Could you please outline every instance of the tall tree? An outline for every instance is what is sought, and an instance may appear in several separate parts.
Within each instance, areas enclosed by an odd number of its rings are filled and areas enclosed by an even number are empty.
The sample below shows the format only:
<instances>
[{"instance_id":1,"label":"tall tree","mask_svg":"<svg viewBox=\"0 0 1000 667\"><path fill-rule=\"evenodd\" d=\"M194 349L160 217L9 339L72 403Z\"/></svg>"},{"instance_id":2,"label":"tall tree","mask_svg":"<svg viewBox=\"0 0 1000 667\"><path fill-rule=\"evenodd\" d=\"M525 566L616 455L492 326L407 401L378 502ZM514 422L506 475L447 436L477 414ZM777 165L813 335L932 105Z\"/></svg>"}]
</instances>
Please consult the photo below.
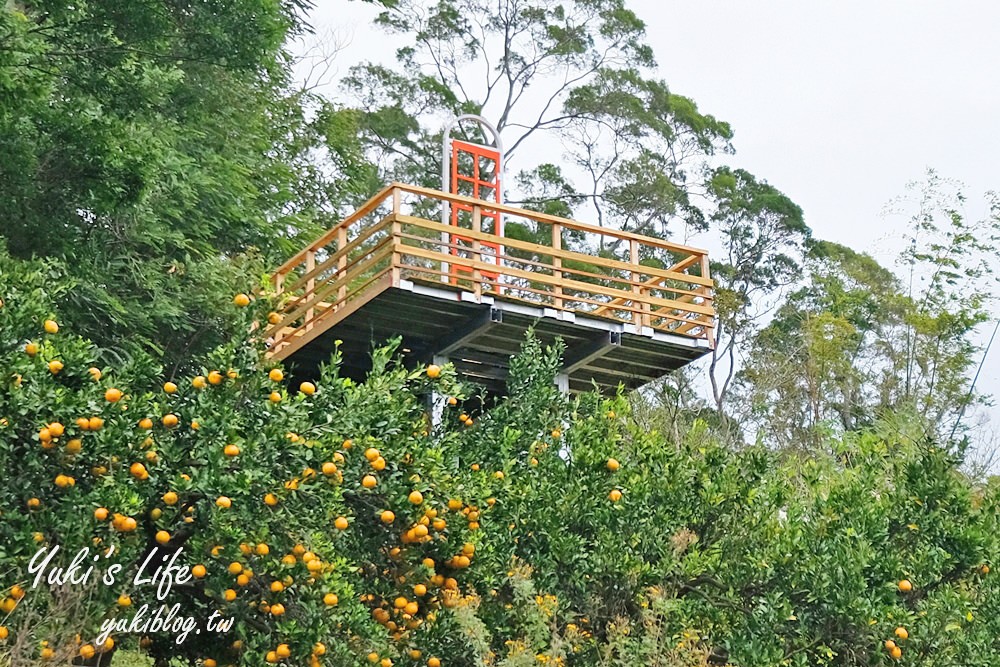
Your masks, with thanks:
<instances>
[{"instance_id":1,"label":"tall tree","mask_svg":"<svg viewBox=\"0 0 1000 667\"><path fill-rule=\"evenodd\" d=\"M479 0L369 0L383 8L376 21L399 43L396 68L368 63L355 68L343 83L361 111L361 131L372 158L389 178L437 187L441 127L448 118L461 113L483 114L501 131L510 161L520 167L519 192L511 190L511 199L535 208L571 215L582 209L599 223L659 236L677 232L670 225L702 225L705 219L690 197L704 178L700 163L715 152L731 150L729 125L699 111L692 100L672 92L665 83L651 75L655 64L642 21L619 0L534 1L510 0L494 3ZM539 158L538 144L568 149L568 170Z\"/></svg>"},{"instance_id":2,"label":"tall tree","mask_svg":"<svg viewBox=\"0 0 1000 667\"><path fill-rule=\"evenodd\" d=\"M227 319L215 307L219 295L248 280L246 267L260 267L259 257L271 263L291 251L299 234L309 229L319 203L308 172L297 169L309 131L298 99L290 94L285 40L302 29L301 14L308 6L307 0L239 0L227 3L146 3L99 0L83 3L42 0L7 3L0 11L0 104L0 235L15 258L51 257L71 288L66 295L66 317L104 348L133 353L141 350L174 363L191 350L204 350L219 341Z\"/></svg>"},{"instance_id":3,"label":"tall tree","mask_svg":"<svg viewBox=\"0 0 1000 667\"><path fill-rule=\"evenodd\" d=\"M969 373L977 358L976 329L988 319L996 288L990 259L996 255L1000 220L992 200L990 212L983 220L968 221L961 211L962 192L931 172L925 182L910 187L920 197L897 202L912 207L902 262L908 273L901 278L866 255L829 242L811 243L807 265L809 278L805 286L790 295L773 320L754 340L741 382L748 405L769 440L784 445L818 443L825 428L851 431L871 424L887 411L907 411L916 414L931 432L944 439L959 431L959 417L967 407L984 399L971 391Z\"/></svg>"}]
</instances>

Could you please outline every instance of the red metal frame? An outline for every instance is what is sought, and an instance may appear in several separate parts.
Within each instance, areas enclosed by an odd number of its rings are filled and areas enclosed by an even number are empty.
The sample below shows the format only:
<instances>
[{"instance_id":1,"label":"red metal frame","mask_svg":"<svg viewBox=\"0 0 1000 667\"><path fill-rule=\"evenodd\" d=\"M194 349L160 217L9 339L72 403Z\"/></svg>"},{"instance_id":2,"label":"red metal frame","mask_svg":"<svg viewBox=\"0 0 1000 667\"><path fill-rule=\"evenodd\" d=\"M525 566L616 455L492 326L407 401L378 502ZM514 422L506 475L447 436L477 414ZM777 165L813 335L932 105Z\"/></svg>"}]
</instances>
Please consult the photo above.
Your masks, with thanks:
<instances>
[{"instance_id":1,"label":"red metal frame","mask_svg":"<svg viewBox=\"0 0 1000 667\"><path fill-rule=\"evenodd\" d=\"M500 162L501 158L499 149L453 139L451 143L451 167L450 194L462 194L486 201L501 203ZM487 221L492 220L492 233L503 236L502 219L498 211L481 210L481 231L491 231ZM468 245L469 251L452 246L450 253L455 256L471 252L474 239L454 232L451 236L451 245ZM471 218L474 208L470 205L451 203L450 219L451 225L461 228L460 213L465 212ZM494 162L492 180L481 179L480 159ZM470 268L452 263L449 268L452 284L457 284L459 271L468 274L474 272ZM459 174L459 162L463 154L471 157L473 167L472 174ZM492 250L494 256L499 264L501 251L499 243L480 242L480 255L484 249ZM481 271L482 276L495 282L499 276L498 272ZM461 192L462 183L471 186L471 192ZM492 195L482 196L492 190Z\"/></svg>"}]
</instances>

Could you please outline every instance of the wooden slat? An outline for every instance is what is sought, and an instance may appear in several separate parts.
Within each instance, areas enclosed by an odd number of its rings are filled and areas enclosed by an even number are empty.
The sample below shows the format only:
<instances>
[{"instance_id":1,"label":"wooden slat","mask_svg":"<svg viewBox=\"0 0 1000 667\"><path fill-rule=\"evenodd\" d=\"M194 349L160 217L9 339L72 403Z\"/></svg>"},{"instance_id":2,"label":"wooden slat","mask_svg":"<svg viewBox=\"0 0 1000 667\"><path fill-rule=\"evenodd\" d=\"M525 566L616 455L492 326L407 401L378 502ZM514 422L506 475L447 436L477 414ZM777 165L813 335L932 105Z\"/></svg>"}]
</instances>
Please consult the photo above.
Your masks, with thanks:
<instances>
[{"instance_id":1,"label":"wooden slat","mask_svg":"<svg viewBox=\"0 0 1000 667\"><path fill-rule=\"evenodd\" d=\"M560 224L567 229L574 229L587 233L608 236L625 240L637 240L642 244L686 255L707 255L707 251L702 249L644 236L630 232L601 227L586 223L503 204L488 202L488 206L483 206L483 200L460 195L450 194L422 187L399 183L393 183L384 193L394 188L428 198L471 206L480 205L486 210L493 211L516 217L525 218L548 224Z\"/></svg>"},{"instance_id":2,"label":"wooden slat","mask_svg":"<svg viewBox=\"0 0 1000 667\"><path fill-rule=\"evenodd\" d=\"M573 280L565 280L560 281L548 275L519 270L508 267L499 267L502 274L552 286L557 285L587 293L597 293L612 297L618 297L635 300L633 293L617 289L594 285ZM696 304L687 304L674 300L664 299L648 295L642 295L642 301L652 305L708 315L714 315L714 309ZM443 255L422 249L400 245L400 253L419 257L433 261L440 261ZM451 263L458 263L469 268L496 272L498 268L491 264L466 258L458 258L450 256Z\"/></svg>"},{"instance_id":3,"label":"wooden slat","mask_svg":"<svg viewBox=\"0 0 1000 667\"><path fill-rule=\"evenodd\" d=\"M635 265L625 262L551 247L483 233L478 233L462 228L461 236L491 243L499 243L508 247L548 256L590 264L629 273L635 270ZM662 280L674 280L707 287L714 287L713 280L701 277L642 265L640 273L658 277ZM452 227L439 223L407 215L399 215L400 222L433 231L442 231L451 233ZM572 270L564 267L564 271Z\"/></svg>"}]
</instances>

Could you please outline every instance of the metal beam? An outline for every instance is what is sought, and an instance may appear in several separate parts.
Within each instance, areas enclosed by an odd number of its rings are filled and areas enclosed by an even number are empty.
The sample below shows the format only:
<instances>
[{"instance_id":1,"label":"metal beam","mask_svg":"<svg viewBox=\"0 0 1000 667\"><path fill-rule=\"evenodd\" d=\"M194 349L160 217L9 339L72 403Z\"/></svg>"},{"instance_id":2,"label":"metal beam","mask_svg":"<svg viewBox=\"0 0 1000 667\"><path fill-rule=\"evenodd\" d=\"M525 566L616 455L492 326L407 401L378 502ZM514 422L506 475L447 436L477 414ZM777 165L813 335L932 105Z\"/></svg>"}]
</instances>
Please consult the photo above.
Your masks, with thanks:
<instances>
[{"instance_id":1,"label":"metal beam","mask_svg":"<svg viewBox=\"0 0 1000 667\"><path fill-rule=\"evenodd\" d=\"M621 332L610 331L599 335L587 342L578 345L568 350L564 357L562 373L570 374L610 352L613 348L621 345Z\"/></svg>"},{"instance_id":2,"label":"metal beam","mask_svg":"<svg viewBox=\"0 0 1000 667\"><path fill-rule=\"evenodd\" d=\"M425 358L434 355L446 356L482 335L491 328L502 322L502 310L489 306L433 343L425 352Z\"/></svg>"}]
</instances>

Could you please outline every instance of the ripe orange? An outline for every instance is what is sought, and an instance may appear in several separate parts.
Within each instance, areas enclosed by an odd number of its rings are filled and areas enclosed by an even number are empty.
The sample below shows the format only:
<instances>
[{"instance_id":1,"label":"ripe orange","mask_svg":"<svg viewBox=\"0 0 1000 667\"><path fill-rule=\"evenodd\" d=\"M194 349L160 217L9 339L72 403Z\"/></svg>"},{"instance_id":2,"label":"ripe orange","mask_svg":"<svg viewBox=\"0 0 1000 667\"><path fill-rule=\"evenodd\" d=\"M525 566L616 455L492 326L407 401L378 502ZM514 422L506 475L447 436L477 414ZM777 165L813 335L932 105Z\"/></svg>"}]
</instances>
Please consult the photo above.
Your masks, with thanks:
<instances>
[{"instance_id":1,"label":"ripe orange","mask_svg":"<svg viewBox=\"0 0 1000 667\"><path fill-rule=\"evenodd\" d=\"M66 448L67 453L74 454L79 453L82 449L82 441L79 439L70 439L66 444L65 450Z\"/></svg>"},{"instance_id":2,"label":"ripe orange","mask_svg":"<svg viewBox=\"0 0 1000 667\"><path fill-rule=\"evenodd\" d=\"M26 594L25 590L20 586L15 584L11 587L10 592L11 597L16 600L20 600L24 598Z\"/></svg>"},{"instance_id":3,"label":"ripe orange","mask_svg":"<svg viewBox=\"0 0 1000 667\"><path fill-rule=\"evenodd\" d=\"M165 530L160 530L155 534L155 539L160 545L165 545L169 542L171 537L169 532Z\"/></svg>"},{"instance_id":4,"label":"ripe orange","mask_svg":"<svg viewBox=\"0 0 1000 667\"><path fill-rule=\"evenodd\" d=\"M282 316L278 313L273 311L268 314L267 319L268 323L272 325L278 325L282 320Z\"/></svg>"},{"instance_id":5,"label":"ripe orange","mask_svg":"<svg viewBox=\"0 0 1000 667\"><path fill-rule=\"evenodd\" d=\"M277 505L279 501L275 495L271 493L267 493L264 497L264 503L267 505L272 507Z\"/></svg>"},{"instance_id":6,"label":"ripe orange","mask_svg":"<svg viewBox=\"0 0 1000 667\"><path fill-rule=\"evenodd\" d=\"M463 505L462 501L455 498L453 498L448 500L448 507L450 510L457 511L462 509Z\"/></svg>"},{"instance_id":7,"label":"ripe orange","mask_svg":"<svg viewBox=\"0 0 1000 667\"><path fill-rule=\"evenodd\" d=\"M195 388L199 389L203 389L208 385L204 376L199 375L192 378L192 384Z\"/></svg>"},{"instance_id":8,"label":"ripe orange","mask_svg":"<svg viewBox=\"0 0 1000 667\"><path fill-rule=\"evenodd\" d=\"M109 511L103 507L98 507L94 512L94 518L98 521L106 521L109 515Z\"/></svg>"},{"instance_id":9,"label":"ripe orange","mask_svg":"<svg viewBox=\"0 0 1000 667\"><path fill-rule=\"evenodd\" d=\"M393 512L389 510L383 510L380 515L380 519L383 523L387 524L391 524L395 520L395 516Z\"/></svg>"},{"instance_id":10,"label":"ripe orange","mask_svg":"<svg viewBox=\"0 0 1000 667\"><path fill-rule=\"evenodd\" d=\"M426 585L422 584L418 584L413 587L413 591L415 595L419 597L423 597L427 593L427 589Z\"/></svg>"},{"instance_id":11,"label":"ripe orange","mask_svg":"<svg viewBox=\"0 0 1000 667\"><path fill-rule=\"evenodd\" d=\"M168 414L162 417L162 423L165 427L170 428L176 427L179 422L179 420L177 416L173 414Z\"/></svg>"},{"instance_id":12,"label":"ripe orange","mask_svg":"<svg viewBox=\"0 0 1000 667\"><path fill-rule=\"evenodd\" d=\"M105 393L105 400L111 403L116 403L120 401L123 395L119 389L115 388L108 388Z\"/></svg>"},{"instance_id":13,"label":"ripe orange","mask_svg":"<svg viewBox=\"0 0 1000 667\"><path fill-rule=\"evenodd\" d=\"M54 321L50 319L44 321L43 327L46 333L53 334L57 333L59 329L58 324Z\"/></svg>"},{"instance_id":14,"label":"ripe orange","mask_svg":"<svg viewBox=\"0 0 1000 667\"><path fill-rule=\"evenodd\" d=\"M313 395L316 391L316 387L313 383L309 382L304 382L300 384L300 392L308 396Z\"/></svg>"},{"instance_id":15,"label":"ripe orange","mask_svg":"<svg viewBox=\"0 0 1000 667\"><path fill-rule=\"evenodd\" d=\"M328 593L324 595L323 601L325 605L330 606L334 606L338 604L339 600L337 595L333 593Z\"/></svg>"},{"instance_id":16,"label":"ripe orange","mask_svg":"<svg viewBox=\"0 0 1000 667\"><path fill-rule=\"evenodd\" d=\"M96 652L94 646L87 644L82 646L79 650L79 654L82 658L87 659L93 658Z\"/></svg>"},{"instance_id":17,"label":"ripe orange","mask_svg":"<svg viewBox=\"0 0 1000 667\"><path fill-rule=\"evenodd\" d=\"M235 457L240 454L240 450L238 446L234 444L227 444L224 448L224 455L228 457Z\"/></svg>"},{"instance_id":18,"label":"ripe orange","mask_svg":"<svg viewBox=\"0 0 1000 667\"><path fill-rule=\"evenodd\" d=\"M198 564L191 568L191 573L193 577L198 578L204 578L207 574L207 570L204 565Z\"/></svg>"},{"instance_id":19,"label":"ripe orange","mask_svg":"<svg viewBox=\"0 0 1000 667\"><path fill-rule=\"evenodd\" d=\"M37 344L32 342L30 342L25 345L24 350L29 357L33 357L37 355L39 348Z\"/></svg>"},{"instance_id":20,"label":"ripe orange","mask_svg":"<svg viewBox=\"0 0 1000 667\"><path fill-rule=\"evenodd\" d=\"M234 561L227 567L229 573L233 575L238 575L243 571L243 567L241 563Z\"/></svg>"},{"instance_id":21,"label":"ripe orange","mask_svg":"<svg viewBox=\"0 0 1000 667\"><path fill-rule=\"evenodd\" d=\"M88 423L88 430L93 431L97 431L102 429L104 425L104 420L100 417L95 416L89 418Z\"/></svg>"},{"instance_id":22,"label":"ripe orange","mask_svg":"<svg viewBox=\"0 0 1000 667\"><path fill-rule=\"evenodd\" d=\"M334 526L339 530L345 530L348 528L349 524L348 520L344 517L337 517L334 522Z\"/></svg>"},{"instance_id":23,"label":"ripe orange","mask_svg":"<svg viewBox=\"0 0 1000 667\"><path fill-rule=\"evenodd\" d=\"M170 506L175 505L178 501L178 494L172 491L169 491L162 496L162 500L165 504Z\"/></svg>"},{"instance_id":24,"label":"ripe orange","mask_svg":"<svg viewBox=\"0 0 1000 667\"><path fill-rule=\"evenodd\" d=\"M380 667L391 667L393 666L393 662L390 658L386 657L381 660L379 664L380 664Z\"/></svg>"},{"instance_id":25,"label":"ripe orange","mask_svg":"<svg viewBox=\"0 0 1000 667\"><path fill-rule=\"evenodd\" d=\"M9 635L9 631L7 627L5 626L0 626L0 641L3 641L7 639Z\"/></svg>"},{"instance_id":26,"label":"ripe orange","mask_svg":"<svg viewBox=\"0 0 1000 667\"><path fill-rule=\"evenodd\" d=\"M282 399L281 393L274 391L269 394L269 398L270 402L275 403L280 402Z\"/></svg>"},{"instance_id":27,"label":"ripe orange","mask_svg":"<svg viewBox=\"0 0 1000 667\"><path fill-rule=\"evenodd\" d=\"M908 631L904 627L900 626L895 629L894 633L900 640L904 640L908 639Z\"/></svg>"},{"instance_id":28,"label":"ripe orange","mask_svg":"<svg viewBox=\"0 0 1000 667\"><path fill-rule=\"evenodd\" d=\"M218 385L222 383L224 377L218 370L212 370L208 375L208 382L213 385Z\"/></svg>"},{"instance_id":29,"label":"ripe orange","mask_svg":"<svg viewBox=\"0 0 1000 667\"><path fill-rule=\"evenodd\" d=\"M249 305L250 299L248 295L242 293L236 294L233 298L233 303L238 307L245 307Z\"/></svg>"},{"instance_id":30,"label":"ripe orange","mask_svg":"<svg viewBox=\"0 0 1000 667\"><path fill-rule=\"evenodd\" d=\"M227 601L231 601L235 600L237 596L237 592L233 589L227 589L224 593L224 599Z\"/></svg>"},{"instance_id":31,"label":"ripe orange","mask_svg":"<svg viewBox=\"0 0 1000 667\"><path fill-rule=\"evenodd\" d=\"M131 598L126 594L122 594L118 597L117 602L118 606L125 607L131 606L132 602Z\"/></svg>"},{"instance_id":32,"label":"ripe orange","mask_svg":"<svg viewBox=\"0 0 1000 667\"><path fill-rule=\"evenodd\" d=\"M377 480L374 475L368 474L363 477L362 482L362 486L367 489L373 489L377 484Z\"/></svg>"},{"instance_id":33,"label":"ripe orange","mask_svg":"<svg viewBox=\"0 0 1000 667\"><path fill-rule=\"evenodd\" d=\"M414 505L420 505L423 501L423 496L421 492L416 489L409 494L408 499L410 503Z\"/></svg>"},{"instance_id":34,"label":"ripe orange","mask_svg":"<svg viewBox=\"0 0 1000 667\"><path fill-rule=\"evenodd\" d=\"M551 437L554 439L559 439L561 436L561 430L557 428L558 429L553 429L551 433Z\"/></svg>"},{"instance_id":35,"label":"ripe orange","mask_svg":"<svg viewBox=\"0 0 1000 667\"><path fill-rule=\"evenodd\" d=\"M232 502L230 498L226 496L219 496L216 500L216 505L221 508L227 509L232 506Z\"/></svg>"},{"instance_id":36,"label":"ripe orange","mask_svg":"<svg viewBox=\"0 0 1000 667\"><path fill-rule=\"evenodd\" d=\"M279 662L279 657L275 651L268 651L265 656L266 662L271 663L275 663Z\"/></svg>"},{"instance_id":37,"label":"ripe orange","mask_svg":"<svg viewBox=\"0 0 1000 667\"><path fill-rule=\"evenodd\" d=\"M436 657L431 657L427 663L427 667L441 667L441 660Z\"/></svg>"},{"instance_id":38,"label":"ripe orange","mask_svg":"<svg viewBox=\"0 0 1000 667\"><path fill-rule=\"evenodd\" d=\"M494 473L494 477L499 480L503 480L505 475L502 471L497 471Z\"/></svg>"},{"instance_id":39,"label":"ripe orange","mask_svg":"<svg viewBox=\"0 0 1000 667\"><path fill-rule=\"evenodd\" d=\"M381 471L385 469L386 465L386 460L380 456L370 463L370 464L373 469L377 471Z\"/></svg>"},{"instance_id":40,"label":"ripe orange","mask_svg":"<svg viewBox=\"0 0 1000 667\"><path fill-rule=\"evenodd\" d=\"M982 575L986 575L990 573L990 568L988 564L983 564L980 568L980 572Z\"/></svg>"},{"instance_id":41,"label":"ripe orange","mask_svg":"<svg viewBox=\"0 0 1000 667\"><path fill-rule=\"evenodd\" d=\"M378 662L379 658L378 654L374 652L370 652L367 657L368 661L374 664L374 663Z\"/></svg>"},{"instance_id":42,"label":"ripe orange","mask_svg":"<svg viewBox=\"0 0 1000 667\"><path fill-rule=\"evenodd\" d=\"M59 422L53 422L48 425L49 433L54 437L61 437L64 433L64 426Z\"/></svg>"},{"instance_id":43,"label":"ripe orange","mask_svg":"<svg viewBox=\"0 0 1000 667\"><path fill-rule=\"evenodd\" d=\"M51 360L48 365L49 371L53 374L58 374L64 367L63 363L58 360Z\"/></svg>"},{"instance_id":44,"label":"ripe orange","mask_svg":"<svg viewBox=\"0 0 1000 667\"><path fill-rule=\"evenodd\" d=\"M283 605L278 602L270 607L270 611L273 616L280 616L285 613L285 609Z\"/></svg>"},{"instance_id":45,"label":"ripe orange","mask_svg":"<svg viewBox=\"0 0 1000 667\"><path fill-rule=\"evenodd\" d=\"M326 476L332 476L336 475L337 471L336 465L332 462L324 462L321 467L322 473Z\"/></svg>"},{"instance_id":46,"label":"ripe orange","mask_svg":"<svg viewBox=\"0 0 1000 667\"><path fill-rule=\"evenodd\" d=\"M441 368L438 366L433 364L428 366L426 371L428 378L433 379L437 379L441 374Z\"/></svg>"},{"instance_id":47,"label":"ripe orange","mask_svg":"<svg viewBox=\"0 0 1000 667\"><path fill-rule=\"evenodd\" d=\"M613 502L618 502L622 497L621 491L617 489L613 489L608 495L609 499Z\"/></svg>"},{"instance_id":48,"label":"ripe orange","mask_svg":"<svg viewBox=\"0 0 1000 667\"><path fill-rule=\"evenodd\" d=\"M168 381L163 386L164 391L169 394L173 394L177 392L178 388L176 384Z\"/></svg>"},{"instance_id":49,"label":"ripe orange","mask_svg":"<svg viewBox=\"0 0 1000 667\"><path fill-rule=\"evenodd\" d=\"M449 397L447 402L449 406L453 406L452 407L456 406L458 402L456 397Z\"/></svg>"},{"instance_id":50,"label":"ripe orange","mask_svg":"<svg viewBox=\"0 0 1000 667\"><path fill-rule=\"evenodd\" d=\"M885 640L884 644L885 650L889 651L896 647L896 643L892 640Z\"/></svg>"},{"instance_id":51,"label":"ripe orange","mask_svg":"<svg viewBox=\"0 0 1000 667\"><path fill-rule=\"evenodd\" d=\"M620 464L617 460L613 458L609 458L606 463L606 468L610 471L614 472L620 469Z\"/></svg>"},{"instance_id":52,"label":"ripe orange","mask_svg":"<svg viewBox=\"0 0 1000 667\"><path fill-rule=\"evenodd\" d=\"M326 652L326 648L324 644L318 641L313 647L312 654L316 656L323 656Z\"/></svg>"},{"instance_id":53,"label":"ripe orange","mask_svg":"<svg viewBox=\"0 0 1000 667\"><path fill-rule=\"evenodd\" d=\"M138 426L142 429L147 430L152 429L153 423L151 419L147 417L142 419L138 422Z\"/></svg>"},{"instance_id":54,"label":"ripe orange","mask_svg":"<svg viewBox=\"0 0 1000 667\"><path fill-rule=\"evenodd\" d=\"M371 462L380 457L380 453L378 449L370 447L365 450L364 455L367 460Z\"/></svg>"},{"instance_id":55,"label":"ripe orange","mask_svg":"<svg viewBox=\"0 0 1000 667\"><path fill-rule=\"evenodd\" d=\"M899 646L895 646L890 650L890 654L892 658L896 660L900 660L902 656L902 652Z\"/></svg>"},{"instance_id":56,"label":"ripe orange","mask_svg":"<svg viewBox=\"0 0 1000 667\"><path fill-rule=\"evenodd\" d=\"M203 667L217 667L217 661L213 659L209 658L205 658L202 663Z\"/></svg>"},{"instance_id":57,"label":"ripe orange","mask_svg":"<svg viewBox=\"0 0 1000 667\"><path fill-rule=\"evenodd\" d=\"M909 580L906 579L899 581L897 586L899 591L904 592L911 592L913 587L912 584Z\"/></svg>"},{"instance_id":58,"label":"ripe orange","mask_svg":"<svg viewBox=\"0 0 1000 667\"><path fill-rule=\"evenodd\" d=\"M144 480L148 478L148 471L142 463L137 462L130 465L130 474L134 477L140 480Z\"/></svg>"},{"instance_id":59,"label":"ripe orange","mask_svg":"<svg viewBox=\"0 0 1000 667\"><path fill-rule=\"evenodd\" d=\"M281 382L284 378L282 370L277 368L272 368L269 372L268 376L271 381L276 382Z\"/></svg>"},{"instance_id":60,"label":"ripe orange","mask_svg":"<svg viewBox=\"0 0 1000 667\"><path fill-rule=\"evenodd\" d=\"M54 650L50 647L45 647L41 648L40 654L40 658L45 661L51 660L55 654Z\"/></svg>"}]
</instances>

